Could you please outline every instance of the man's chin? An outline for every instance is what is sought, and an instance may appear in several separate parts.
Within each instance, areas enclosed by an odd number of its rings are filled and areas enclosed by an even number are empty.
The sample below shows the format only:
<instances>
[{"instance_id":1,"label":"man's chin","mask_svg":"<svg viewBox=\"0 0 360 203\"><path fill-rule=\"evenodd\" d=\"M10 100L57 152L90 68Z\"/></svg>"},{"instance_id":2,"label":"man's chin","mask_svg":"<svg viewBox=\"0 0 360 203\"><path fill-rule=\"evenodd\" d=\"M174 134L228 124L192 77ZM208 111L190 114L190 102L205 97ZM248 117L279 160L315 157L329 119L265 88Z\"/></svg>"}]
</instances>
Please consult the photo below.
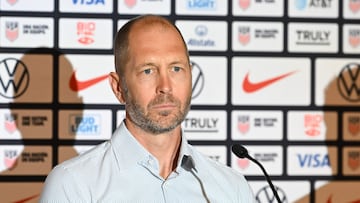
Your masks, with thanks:
<instances>
[{"instance_id":1,"label":"man's chin","mask_svg":"<svg viewBox=\"0 0 360 203\"><path fill-rule=\"evenodd\" d=\"M181 124L181 121L179 125L179 123L175 121L169 122L169 120L168 120L164 122L157 122L152 126L147 129L150 131L154 134L160 134L167 133L173 130ZM156 120L159 121L161 120Z\"/></svg>"}]
</instances>

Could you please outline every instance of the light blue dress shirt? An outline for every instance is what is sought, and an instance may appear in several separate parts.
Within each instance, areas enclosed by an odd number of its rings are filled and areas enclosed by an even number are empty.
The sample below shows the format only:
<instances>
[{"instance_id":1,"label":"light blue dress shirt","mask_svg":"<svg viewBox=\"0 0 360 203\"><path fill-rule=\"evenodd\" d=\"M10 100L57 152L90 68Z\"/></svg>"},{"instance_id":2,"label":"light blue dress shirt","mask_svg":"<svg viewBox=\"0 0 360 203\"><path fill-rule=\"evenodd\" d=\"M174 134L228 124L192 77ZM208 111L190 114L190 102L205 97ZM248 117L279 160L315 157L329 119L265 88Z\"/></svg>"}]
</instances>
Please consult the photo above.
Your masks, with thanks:
<instances>
[{"instance_id":1,"label":"light blue dress shirt","mask_svg":"<svg viewBox=\"0 0 360 203\"><path fill-rule=\"evenodd\" d=\"M51 202L104 202L109 203L113 202L140 203L174 203L187 202L196 203L200 202L223 203L250 203L255 202L253 194L248 184L243 175L234 170L203 155L187 143L186 137L182 136L179 160L176 168L166 180L159 175L158 160L140 145L127 129L123 121L114 133L111 139L76 157L62 163L54 168L46 179L40 199L40 203ZM188 156L192 158L194 165L194 170L190 171L186 170L181 166L181 162L184 156Z\"/></svg>"}]
</instances>

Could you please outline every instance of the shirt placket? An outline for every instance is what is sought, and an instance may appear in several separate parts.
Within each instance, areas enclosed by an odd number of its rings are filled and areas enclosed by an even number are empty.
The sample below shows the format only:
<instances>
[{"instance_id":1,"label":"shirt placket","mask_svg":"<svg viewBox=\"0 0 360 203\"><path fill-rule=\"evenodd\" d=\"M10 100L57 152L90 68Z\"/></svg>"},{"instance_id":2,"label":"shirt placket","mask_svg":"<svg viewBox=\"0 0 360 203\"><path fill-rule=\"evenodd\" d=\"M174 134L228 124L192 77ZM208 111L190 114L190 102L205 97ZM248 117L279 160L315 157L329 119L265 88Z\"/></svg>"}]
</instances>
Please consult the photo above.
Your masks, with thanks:
<instances>
[{"instance_id":1,"label":"shirt placket","mask_svg":"<svg viewBox=\"0 0 360 203\"><path fill-rule=\"evenodd\" d=\"M139 163L145 168L156 178L160 181L161 181L161 184L160 185L163 197L163 202L172 202L172 199L169 197L168 192L167 193L169 186L170 188L174 178L175 178L178 176L178 172L172 172L167 179L165 179L159 175L159 172L158 163L156 159L150 155L146 158L146 159L140 162Z\"/></svg>"}]
</instances>

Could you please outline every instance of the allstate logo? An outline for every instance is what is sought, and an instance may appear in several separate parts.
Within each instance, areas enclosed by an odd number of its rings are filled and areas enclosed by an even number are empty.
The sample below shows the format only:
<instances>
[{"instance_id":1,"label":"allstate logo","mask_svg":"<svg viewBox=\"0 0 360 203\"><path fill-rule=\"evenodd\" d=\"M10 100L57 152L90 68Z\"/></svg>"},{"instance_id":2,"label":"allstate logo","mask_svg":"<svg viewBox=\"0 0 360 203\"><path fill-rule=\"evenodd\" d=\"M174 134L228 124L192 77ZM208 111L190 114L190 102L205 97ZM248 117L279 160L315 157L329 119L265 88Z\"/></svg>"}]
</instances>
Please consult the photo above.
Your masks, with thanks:
<instances>
[{"instance_id":1,"label":"allstate logo","mask_svg":"<svg viewBox=\"0 0 360 203\"><path fill-rule=\"evenodd\" d=\"M197 35L202 37L203 36L207 35L208 31L208 28L204 25L198 25L197 27L196 25L195 32Z\"/></svg>"},{"instance_id":2,"label":"allstate logo","mask_svg":"<svg viewBox=\"0 0 360 203\"><path fill-rule=\"evenodd\" d=\"M307 4L307 0L296 0L295 3L295 7L299 10L304 10L305 9Z\"/></svg>"}]
</instances>

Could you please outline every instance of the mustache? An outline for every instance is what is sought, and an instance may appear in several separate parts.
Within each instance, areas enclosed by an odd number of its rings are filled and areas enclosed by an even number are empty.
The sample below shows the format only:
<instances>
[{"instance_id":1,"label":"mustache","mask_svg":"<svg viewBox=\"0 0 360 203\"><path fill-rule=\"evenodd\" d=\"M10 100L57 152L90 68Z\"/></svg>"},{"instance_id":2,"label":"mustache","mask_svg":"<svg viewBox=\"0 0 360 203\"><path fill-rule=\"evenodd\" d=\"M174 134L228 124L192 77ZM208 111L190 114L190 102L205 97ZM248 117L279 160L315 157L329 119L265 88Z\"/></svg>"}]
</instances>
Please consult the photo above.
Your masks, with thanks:
<instances>
[{"instance_id":1,"label":"mustache","mask_svg":"<svg viewBox=\"0 0 360 203\"><path fill-rule=\"evenodd\" d=\"M155 105L159 105L165 103L169 103L177 105L175 106L180 106L180 101L173 96L171 95L160 95L156 96L153 100L152 99L148 105L148 107L154 106Z\"/></svg>"}]
</instances>

